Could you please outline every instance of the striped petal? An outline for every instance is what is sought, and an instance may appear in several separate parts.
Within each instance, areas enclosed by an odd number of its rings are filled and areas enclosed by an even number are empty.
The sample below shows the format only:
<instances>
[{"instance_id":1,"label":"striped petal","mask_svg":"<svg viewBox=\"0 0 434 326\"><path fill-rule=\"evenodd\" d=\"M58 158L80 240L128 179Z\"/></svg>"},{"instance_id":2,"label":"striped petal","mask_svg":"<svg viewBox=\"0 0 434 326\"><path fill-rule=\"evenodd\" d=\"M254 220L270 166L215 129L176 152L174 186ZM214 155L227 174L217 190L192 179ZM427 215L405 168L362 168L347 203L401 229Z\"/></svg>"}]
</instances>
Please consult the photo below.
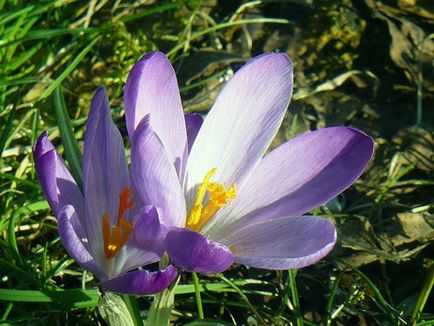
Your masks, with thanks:
<instances>
[{"instance_id":1,"label":"striped petal","mask_svg":"<svg viewBox=\"0 0 434 326\"><path fill-rule=\"evenodd\" d=\"M125 112L128 131L131 139L133 136L134 132L139 124L145 116L149 115L152 127L166 149L169 160L175 167L179 177L183 176L187 154L187 138L182 106L178 85L174 69L165 55L160 52L154 52L146 55L135 64L129 75L125 86L124 93Z\"/></svg>"},{"instance_id":2,"label":"striped petal","mask_svg":"<svg viewBox=\"0 0 434 326\"><path fill-rule=\"evenodd\" d=\"M56 218L63 207L69 204L75 207L79 219L83 222L84 216L84 201L83 196L80 190L64 162L48 138L47 132L43 132L37 140L33 149L35 160L35 168L37 177L49 204Z\"/></svg>"},{"instance_id":3,"label":"striped petal","mask_svg":"<svg viewBox=\"0 0 434 326\"><path fill-rule=\"evenodd\" d=\"M186 190L188 207L192 205L197 187L207 172L216 167L215 181L222 184L231 185L235 182L241 184L261 158L270 144L280 126L290 99L292 91L292 64L290 60L285 54L270 53L252 59L239 70L224 87L204 122L192 147L187 166Z\"/></svg>"},{"instance_id":4,"label":"striped petal","mask_svg":"<svg viewBox=\"0 0 434 326\"><path fill-rule=\"evenodd\" d=\"M103 241L102 222L104 214L108 214L111 220L111 225L116 225L118 216L119 200L119 196L125 188L129 185L127 168L123 141L120 133L112 119L107 96L104 88L100 87L96 92L93 98L86 126L84 145L83 170L83 184L85 197L86 217L86 228L89 240L95 259L103 261L104 257L103 248Z\"/></svg>"},{"instance_id":5,"label":"striped petal","mask_svg":"<svg viewBox=\"0 0 434 326\"><path fill-rule=\"evenodd\" d=\"M213 240L218 241L234 228L241 228L253 223L286 216L297 216L303 214L320 205L325 203L349 187L361 174L371 158L373 151L373 142L370 137L355 129L343 127L334 127L321 129L298 137L280 146L264 157L246 182L238 190L237 197L231 206L221 209L214 218L204 230Z\"/></svg>"},{"instance_id":6,"label":"striped petal","mask_svg":"<svg viewBox=\"0 0 434 326\"><path fill-rule=\"evenodd\" d=\"M334 226L327 219L311 216L302 216L298 217L292 217L263 221L235 231L221 241L232 250L234 257L234 262L254 267L268 269L291 269L304 267L312 264L319 260L329 253L333 247L336 241L336 232Z\"/></svg>"},{"instance_id":7,"label":"striped petal","mask_svg":"<svg viewBox=\"0 0 434 326\"><path fill-rule=\"evenodd\" d=\"M77 227L82 227L72 224L78 219L75 210L71 205L66 205L60 212L58 218L58 229L61 241L69 255L79 264L96 275L100 280L104 280L108 277L98 265L84 244L83 242L87 239L81 239L76 231Z\"/></svg>"},{"instance_id":8,"label":"striped petal","mask_svg":"<svg viewBox=\"0 0 434 326\"><path fill-rule=\"evenodd\" d=\"M167 226L179 226L184 225L186 215L185 206L185 202L180 182L175 169L171 163L163 146L160 140L153 130L150 125L149 117L147 115L137 127L131 145L131 167L134 184L142 200L145 205L153 205L162 211L161 222Z\"/></svg>"}]
</instances>

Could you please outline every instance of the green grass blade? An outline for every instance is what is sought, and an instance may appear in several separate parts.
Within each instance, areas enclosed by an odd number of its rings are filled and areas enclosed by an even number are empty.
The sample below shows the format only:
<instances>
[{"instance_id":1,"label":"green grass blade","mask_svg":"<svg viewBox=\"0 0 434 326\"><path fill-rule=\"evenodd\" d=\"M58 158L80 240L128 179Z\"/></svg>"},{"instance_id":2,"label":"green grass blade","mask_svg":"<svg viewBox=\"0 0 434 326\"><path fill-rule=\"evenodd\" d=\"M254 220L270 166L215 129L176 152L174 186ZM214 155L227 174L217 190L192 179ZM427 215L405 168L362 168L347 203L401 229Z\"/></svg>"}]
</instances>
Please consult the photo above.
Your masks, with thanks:
<instances>
[{"instance_id":1,"label":"green grass blade","mask_svg":"<svg viewBox=\"0 0 434 326\"><path fill-rule=\"evenodd\" d=\"M288 20L284 19L264 18L256 18L252 19L242 19L240 20L227 22L212 26L198 32L194 33L190 36L189 40L185 40L178 44L168 52L167 51L167 56L173 59L174 55L181 49L182 49L187 42L191 42L196 39L203 36L215 31L238 25L252 24L265 23L288 24Z\"/></svg>"},{"instance_id":2,"label":"green grass blade","mask_svg":"<svg viewBox=\"0 0 434 326\"><path fill-rule=\"evenodd\" d=\"M427 274L421 291L419 295L412 313L412 318L414 322L417 322L423 310L434 285L434 262L429 269Z\"/></svg>"},{"instance_id":3,"label":"green grass blade","mask_svg":"<svg viewBox=\"0 0 434 326\"><path fill-rule=\"evenodd\" d=\"M98 305L99 294L98 290L80 290L76 289L70 290L43 290L39 291L6 289L2 288L0 290L0 301L19 302L49 303L55 303L67 306L73 308L79 308L94 307Z\"/></svg>"},{"instance_id":4,"label":"green grass blade","mask_svg":"<svg viewBox=\"0 0 434 326\"><path fill-rule=\"evenodd\" d=\"M254 313L258 320L262 325L266 325L266 323L261 316L255 307L253 306L248 298L240 288L233 282L228 279L222 274L216 274L216 276L217 276L231 287L238 293L248 306L253 313Z\"/></svg>"},{"instance_id":5,"label":"green grass blade","mask_svg":"<svg viewBox=\"0 0 434 326\"><path fill-rule=\"evenodd\" d=\"M12 123L15 118L16 105L13 105L11 111L8 115L8 117L5 124L2 129L0 136L0 163L2 159L2 154L6 146L7 141L9 138L13 127L13 123Z\"/></svg>"},{"instance_id":6,"label":"green grass blade","mask_svg":"<svg viewBox=\"0 0 434 326\"><path fill-rule=\"evenodd\" d=\"M345 265L349 268L350 268L360 276L373 292L376 300L376 302L380 309L382 309L391 322L396 323L396 318L394 314L392 306L388 303L381 293L381 292L369 278L357 268L340 259L336 259Z\"/></svg>"},{"instance_id":7,"label":"green grass blade","mask_svg":"<svg viewBox=\"0 0 434 326\"><path fill-rule=\"evenodd\" d=\"M45 40L56 37L66 35L97 34L101 32L105 29L111 27L111 25L108 25L103 28L80 28L74 29L64 28L41 30L35 30L27 33L24 37L8 41L0 41L0 49L17 43L21 43L30 41L41 40Z\"/></svg>"},{"instance_id":8,"label":"green grass blade","mask_svg":"<svg viewBox=\"0 0 434 326\"><path fill-rule=\"evenodd\" d=\"M195 290L195 294L197 307L199 319L204 319L204 315L203 310L201 296L199 286L199 280L197 274L194 272L192 272L193 281Z\"/></svg>"},{"instance_id":9,"label":"green grass blade","mask_svg":"<svg viewBox=\"0 0 434 326\"><path fill-rule=\"evenodd\" d=\"M332 320L331 319L331 313L334 299L338 289L339 284L343 275L344 275L344 272L341 272L338 277L333 284L333 286L328 296L327 301L325 312L324 320L326 325L331 325Z\"/></svg>"},{"instance_id":10,"label":"green grass blade","mask_svg":"<svg viewBox=\"0 0 434 326\"><path fill-rule=\"evenodd\" d=\"M64 98L63 93L60 86L55 89L54 96L54 101L57 118L62 140L64 147L65 151L65 155L70 167L72 174L78 185L82 188L82 155L79 148L68 113L65 102Z\"/></svg>"},{"instance_id":11,"label":"green grass blade","mask_svg":"<svg viewBox=\"0 0 434 326\"><path fill-rule=\"evenodd\" d=\"M96 37L93 41L88 44L74 59L71 63L59 76L44 92L40 97L39 100L45 99L47 97L57 88L59 87L62 82L76 67L83 59L86 55L100 39L100 37Z\"/></svg>"},{"instance_id":12,"label":"green grass blade","mask_svg":"<svg viewBox=\"0 0 434 326\"><path fill-rule=\"evenodd\" d=\"M34 9L34 6L30 6L26 7L14 12L10 12L2 15L0 15L0 25L4 25L13 20L17 18L19 18L18 19L24 15L26 15Z\"/></svg>"},{"instance_id":13,"label":"green grass blade","mask_svg":"<svg viewBox=\"0 0 434 326\"><path fill-rule=\"evenodd\" d=\"M288 270L290 282L289 285L291 291L291 295L293 303L294 309L294 313L296 318L296 322L297 326L302 326L305 324L304 323L301 311L299 299L298 292L296 284L296 280L297 270Z\"/></svg>"},{"instance_id":14,"label":"green grass blade","mask_svg":"<svg viewBox=\"0 0 434 326\"><path fill-rule=\"evenodd\" d=\"M9 242L10 249L13 256L18 263L22 265L23 264L23 260L19 252L18 247L16 241L15 230L15 226L17 218L24 214L28 214L29 213L47 209L48 206L46 201L39 201L41 202L36 202L25 206L20 209L16 210L14 214L10 217L9 222L8 232Z\"/></svg>"},{"instance_id":15,"label":"green grass blade","mask_svg":"<svg viewBox=\"0 0 434 326\"><path fill-rule=\"evenodd\" d=\"M19 267L15 264L5 259L1 258L0 259L0 270L3 271L8 271L8 273L14 273L19 275L20 279L24 280L30 283L35 286L40 287L40 283L33 275ZM1 293L0 296L0 300L2 300L1 297Z\"/></svg>"},{"instance_id":16,"label":"green grass blade","mask_svg":"<svg viewBox=\"0 0 434 326\"><path fill-rule=\"evenodd\" d=\"M172 2L174 3L169 3L151 8L142 10L134 14L121 18L120 21L124 23L132 21L137 19L155 14L161 14L164 12L181 8L181 7L185 6L185 4L181 2Z\"/></svg>"},{"instance_id":17,"label":"green grass blade","mask_svg":"<svg viewBox=\"0 0 434 326\"><path fill-rule=\"evenodd\" d=\"M19 178L16 177L7 173L1 172L0 173L0 177L11 180L26 186L33 187L31 188L38 190L42 188L37 184L27 180Z\"/></svg>"}]
</instances>

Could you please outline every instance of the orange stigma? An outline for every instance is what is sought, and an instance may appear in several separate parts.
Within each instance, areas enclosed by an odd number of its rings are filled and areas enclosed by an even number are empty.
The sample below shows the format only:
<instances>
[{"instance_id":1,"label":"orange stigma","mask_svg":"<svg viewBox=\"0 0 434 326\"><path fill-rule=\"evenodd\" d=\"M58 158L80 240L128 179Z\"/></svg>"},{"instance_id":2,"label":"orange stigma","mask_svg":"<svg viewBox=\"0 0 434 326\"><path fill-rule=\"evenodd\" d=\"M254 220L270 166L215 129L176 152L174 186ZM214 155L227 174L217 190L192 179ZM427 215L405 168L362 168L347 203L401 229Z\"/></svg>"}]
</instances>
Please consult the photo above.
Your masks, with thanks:
<instances>
[{"instance_id":1,"label":"orange stigma","mask_svg":"<svg viewBox=\"0 0 434 326\"><path fill-rule=\"evenodd\" d=\"M125 187L122 192L119 196L119 200L118 219L118 225L119 223L119 222L123 217L125 213L126 210L133 207L134 205L134 203L130 201L131 193L131 192L130 188L126 187Z\"/></svg>"},{"instance_id":2,"label":"orange stigma","mask_svg":"<svg viewBox=\"0 0 434 326\"><path fill-rule=\"evenodd\" d=\"M119 196L119 204L117 225L112 228L110 224L110 219L107 213L103 214L103 233L104 251L106 258L110 259L114 257L121 249L127 241L129 236L132 229L132 224L124 218L126 210L134 206L134 203L130 201L131 193L131 188L125 187Z\"/></svg>"}]
</instances>

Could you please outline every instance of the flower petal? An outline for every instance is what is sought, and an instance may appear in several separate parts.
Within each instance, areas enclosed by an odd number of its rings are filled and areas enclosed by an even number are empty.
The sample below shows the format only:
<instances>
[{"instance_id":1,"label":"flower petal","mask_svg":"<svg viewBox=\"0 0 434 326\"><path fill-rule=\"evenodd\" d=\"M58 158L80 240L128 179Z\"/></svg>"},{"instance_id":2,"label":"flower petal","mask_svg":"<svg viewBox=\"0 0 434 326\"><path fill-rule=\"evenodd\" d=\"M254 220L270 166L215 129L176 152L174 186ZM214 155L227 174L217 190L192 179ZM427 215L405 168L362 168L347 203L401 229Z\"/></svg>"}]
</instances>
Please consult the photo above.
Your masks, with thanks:
<instances>
[{"instance_id":1,"label":"flower petal","mask_svg":"<svg viewBox=\"0 0 434 326\"><path fill-rule=\"evenodd\" d=\"M292 93L292 64L290 60L285 54L270 53L252 59L235 74L223 89L205 120L199 132L191 150L187 166L186 188L189 206L193 203L195 195L195 188L203 179L206 173L216 167L215 181L230 186L233 182L241 183L265 152L275 135L282 121Z\"/></svg>"},{"instance_id":2,"label":"flower petal","mask_svg":"<svg viewBox=\"0 0 434 326\"><path fill-rule=\"evenodd\" d=\"M174 281L178 274L177 270L174 266L170 265L165 269L157 272L150 272L146 270L136 270L101 283L104 288L110 291L121 293L137 295L155 294L166 288Z\"/></svg>"},{"instance_id":3,"label":"flower petal","mask_svg":"<svg viewBox=\"0 0 434 326\"><path fill-rule=\"evenodd\" d=\"M48 138L47 132L43 132L37 140L33 149L35 160L35 167L37 176L48 202L53 211L53 215L57 216L62 208L69 203L74 206L80 219L84 218L84 200L81 192L75 181L67 168L63 160L57 152Z\"/></svg>"},{"instance_id":4,"label":"flower petal","mask_svg":"<svg viewBox=\"0 0 434 326\"><path fill-rule=\"evenodd\" d=\"M126 121L130 138L132 138L135 130L143 118L149 114L152 127L160 139L168 154L169 161L174 164L179 176L183 175L185 167L185 162L187 155L187 138L182 106L178 85L174 69L165 55L160 52L154 52L146 55L135 64L130 73L127 80L124 91L124 97Z\"/></svg>"},{"instance_id":5,"label":"flower petal","mask_svg":"<svg viewBox=\"0 0 434 326\"><path fill-rule=\"evenodd\" d=\"M74 207L70 205L66 205L60 212L58 218L58 229L61 240L67 252L78 264L95 274L95 276L102 280L106 279L107 275L103 271L96 263L83 242L83 241L87 240L79 238L78 234L84 232L77 232L77 229L81 229L81 225L77 223L78 219Z\"/></svg>"},{"instance_id":6,"label":"flower petal","mask_svg":"<svg viewBox=\"0 0 434 326\"><path fill-rule=\"evenodd\" d=\"M145 205L154 205L162 211L161 222L167 226L179 226L184 225L186 215L185 202L179 179L175 169L169 160L162 144L157 136L153 131L150 125L148 116L146 116L137 127L132 140L131 147L131 165L133 180L137 190Z\"/></svg>"},{"instance_id":7,"label":"flower petal","mask_svg":"<svg viewBox=\"0 0 434 326\"><path fill-rule=\"evenodd\" d=\"M372 156L373 150L373 142L370 137L352 128L340 127L333 127L319 130L300 136L280 146L263 158L254 170L249 178L238 190L237 197L233 202L232 206L221 209L210 223L204 229L211 239L218 241L233 229L241 228L252 223L285 216L295 216L303 214L320 205L325 203L349 187L361 174Z\"/></svg>"},{"instance_id":8,"label":"flower petal","mask_svg":"<svg viewBox=\"0 0 434 326\"><path fill-rule=\"evenodd\" d=\"M107 96L104 88L100 87L96 92L92 101L87 123L84 144L83 173L83 182L85 198L86 216L86 230L88 233L88 237L95 259L104 259L103 248L103 243L102 220L104 214L108 214L111 220L112 225L117 224L119 201L119 196L124 188L128 186L128 174L124 149L124 144L120 133L112 120Z\"/></svg>"},{"instance_id":9,"label":"flower petal","mask_svg":"<svg viewBox=\"0 0 434 326\"><path fill-rule=\"evenodd\" d=\"M125 245L114 258L112 275L121 275L131 270L159 261L165 250L164 245L164 239L168 229L160 223L158 210L153 206L146 206L141 208L140 212L129 221L133 224L133 228Z\"/></svg>"},{"instance_id":10,"label":"flower petal","mask_svg":"<svg viewBox=\"0 0 434 326\"><path fill-rule=\"evenodd\" d=\"M269 269L288 269L299 268L310 265L322 258L330 252L336 241L336 232L334 226L327 219L311 216L302 216L298 217L288 217L265 221L250 225L242 229L237 230L221 241L232 250L234 257L234 262L254 267Z\"/></svg>"},{"instance_id":11,"label":"flower petal","mask_svg":"<svg viewBox=\"0 0 434 326\"><path fill-rule=\"evenodd\" d=\"M203 117L198 113L193 113L189 114L185 114L185 120L187 131L188 147L188 151L190 151L196 137L202 125L203 121Z\"/></svg>"},{"instance_id":12,"label":"flower petal","mask_svg":"<svg viewBox=\"0 0 434 326\"><path fill-rule=\"evenodd\" d=\"M164 225L160 224L159 215L157 208L153 206L144 206L134 221L134 227L127 244L130 246L134 246L142 250L155 255L155 260L151 262L158 261L164 252L165 251L164 244L164 239L167 232L167 228Z\"/></svg>"},{"instance_id":13,"label":"flower petal","mask_svg":"<svg viewBox=\"0 0 434 326\"><path fill-rule=\"evenodd\" d=\"M35 160L36 161L38 161L42 156L48 152L55 150L55 148L48 138L48 132L44 130L38 138L33 147L33 152Z\"/></svg>"},{"instance_id":14,"label":"flower petal","mask_svg":"<svg viewBox=\"0 0 434 326\"><path fill-rule=\"evenodd\" d=\"M202 235L186 228L174 228L167 233L166 242L166 249L169 256L175 264L189 271L193 271L203 273L217 273L222 272L228 268L233 262L232 252L225 246L220 243L210 241Z\"/></svg>"}]
</instances>

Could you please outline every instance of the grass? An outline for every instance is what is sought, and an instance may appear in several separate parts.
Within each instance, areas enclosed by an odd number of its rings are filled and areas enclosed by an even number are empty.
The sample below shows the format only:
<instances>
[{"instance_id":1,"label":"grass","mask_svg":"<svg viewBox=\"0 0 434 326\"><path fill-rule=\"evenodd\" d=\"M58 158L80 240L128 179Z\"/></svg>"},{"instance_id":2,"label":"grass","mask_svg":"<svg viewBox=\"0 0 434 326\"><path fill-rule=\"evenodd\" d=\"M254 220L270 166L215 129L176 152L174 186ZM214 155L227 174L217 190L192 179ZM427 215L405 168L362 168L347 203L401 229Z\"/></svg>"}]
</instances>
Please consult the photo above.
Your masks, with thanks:
<instances>
[{"instance_id":1,"label":"grass","mask_svg":"<svg viewBox=\"0 0 434 326\"><path fill-rule=\"evenodd\" d=\"M229 2L214 4L196 0L174 1L36 1L2 0L0 4L0 213L0 324L66 324L91 325L104 322L98 310L99 294L95 279L67 256L59 240L55 221L39 187L34 170L31 146L44 129L67 161L76 179L80 181L82 143L86 118L92 94L101 83L108 89L115 120L122 133L126 135L122 104L122 88L133 63L146 52L158 49L167 53L176 68L186 111L206 112L223 83L244 60L265 51L276 50L287 52L295 61L295 96L275 145L305 131L331 125L350 125L364 130L376 139L376 157L360 180L336 199L313 212L334 219L339 235L338 245L328 258L311 267L295 271L266 271L236 265L223 274L209 276L182 274L179 285L174 289L175 301L171 315L173 324L204 325L248 324L305 325L434 325L433 270L433 172L432 155L433 99L429 60L407 54L407 67L391 55L393 34L383 20L387 19L397 24L407 20L427 33L430 23L424 7L394 8L349 0L345 7L334 1L323 1L317 6L302 2L272 1L254 1L239 5ZM123 297L137 325L151 305L152 297Z\"/></svg>"}]
</instances>

